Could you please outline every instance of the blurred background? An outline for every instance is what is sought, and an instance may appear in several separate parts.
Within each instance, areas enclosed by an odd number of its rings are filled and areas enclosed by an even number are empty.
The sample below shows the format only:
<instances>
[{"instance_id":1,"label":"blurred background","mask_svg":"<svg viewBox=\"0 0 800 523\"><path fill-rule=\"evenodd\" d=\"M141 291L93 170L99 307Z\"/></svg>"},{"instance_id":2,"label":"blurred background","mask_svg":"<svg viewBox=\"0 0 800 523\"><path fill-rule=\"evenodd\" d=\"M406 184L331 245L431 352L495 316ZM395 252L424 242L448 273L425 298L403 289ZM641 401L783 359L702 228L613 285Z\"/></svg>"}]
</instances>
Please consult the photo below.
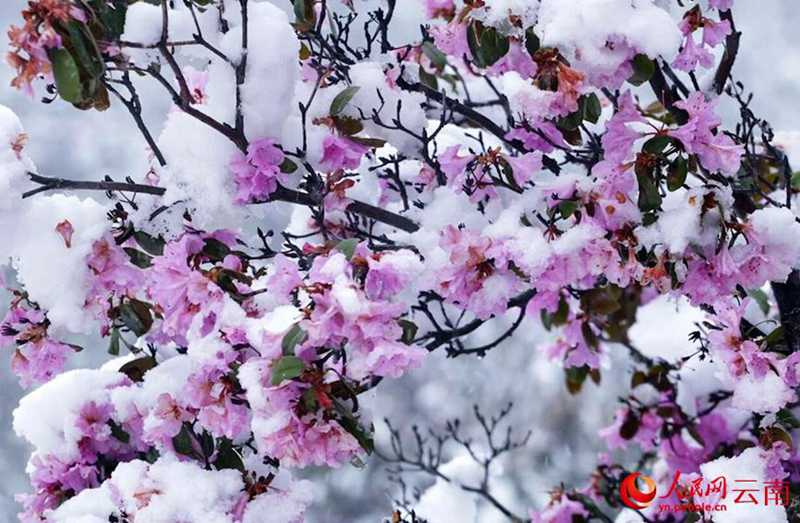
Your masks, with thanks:
<instances>
[{"instance_id":1,"label":"blurred background","mask_svg":"<svg viewBox=\"0 0 800 523\"><path fill-rule=\"evenodd\" d=\"M465 434L479 434L472 410L474 404L490 415L512 401L515 405L508 419L520 434L533 431L527 446L514 452L492 472L499 497L523 515L527 507L545 504L550 488L561 483L574 484L595 466L596 453L604 448L596 430L611 423L617 399L625 385L626 361L613 355L603 373L602 387L588 383L579 396L567 394L561 369L548 362L536 348L548 337L539 324L527 319L514 337L481 359L469 356L448 360L442 352L433 354L422 369L396 381L383 383L365 402L375 410L379 449L386 446L387 432L381 420L385 416L408 437L411 425L441 429L447 419L461 418ZM143 142L125 110L115 105L107 113L81 112L60 101L45 105L18 92L8 85L11 77L8 67L0 67L0 103L10 107L20 116L30 137L28 152L44 175L100 180L106 174L118 179L128 175L140 177L147 168ZM737 26L744 34L734 76L755 93L754 108L759 115L769 120L778 132L800 131L800 54L796 31L800 21L796 0L739 0L733 9ZM389 481L385 463L374 457L361 468L346 466L336 471L306 471L315 478L317 502L308 520L315 523L376 522L390 514L393 499L399 495L396 485ZM9 353L0 356L0 521L14 521L18 509L12 495L26 489L27 481L24 471L29 449L12 433L11 414L23 392L8 367ZM399 31L414 33L425 18L421 0L401 0ZM659 322L659 344L641 348L655 354L673 344L686 344L685 332ZM96 366L106 359L105 344L84 340L88 349L73 359L72 366ZM147 119L155 133L160 129L159 117L167 107L165 99L145 94ZM24 0L0 1L0 27L18 23ZM476 522L505 521L496 510L480 505L467 511ZM494 332L488 327L467 340L467 347L492 341ZM424 488L434 483L430 478L420 474L418 487ZM680 313L667 311L675 322L684 323ZM642 340L653 340L652 333L641 332ZM455 451L446 451L446 459L459 456ZM289 2L274 0L279 5Z\"/></svg>"}]
</instances>

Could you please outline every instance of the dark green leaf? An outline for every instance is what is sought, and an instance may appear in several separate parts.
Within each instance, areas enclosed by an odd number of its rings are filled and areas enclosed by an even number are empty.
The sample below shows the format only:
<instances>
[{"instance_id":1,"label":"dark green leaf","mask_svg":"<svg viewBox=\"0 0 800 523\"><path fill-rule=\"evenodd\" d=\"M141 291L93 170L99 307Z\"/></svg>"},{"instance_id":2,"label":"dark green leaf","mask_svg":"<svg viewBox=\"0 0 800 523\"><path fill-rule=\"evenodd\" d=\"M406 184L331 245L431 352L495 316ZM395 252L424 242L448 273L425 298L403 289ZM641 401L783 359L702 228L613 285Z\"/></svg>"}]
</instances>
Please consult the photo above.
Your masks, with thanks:
<instances>
[{"instance_id":1,"label":"dark green leaf","mask_svg":"<svg viewBox=\"0 0 800 523\"><path fill-rule=\"evenodd\" d=\"M349 261L353 256L356 248L359 242L359 240L355 238L343 240L337 244L336 249L345 255L345 256Z\"/></svg>"},{"instance_id":2,"label":"dark green leaf","mask_svg":"<svg viewBox=\"0 0 800 523\"><path fill-rule=\"evenodd\" d=\"M57 89L59 94L64 100L74 104L78 104L83 100L79 69L72 55L65 49L56 49L50 51L50 58Z\"/></svg>"},{"instance_id":3,"label":"dark green leaf","mask_svg":"<svg viewBox=\"0 0 800 523\"><path fill-rule=\"evenodd\" d=\"M183 455L190 456L194 455L194 448L192 442L193 439L191 431L188 424L184 423L179 433L172 438L173 447L176 452Z\"/></svg>"},{"instance_id":4,"label":"dark green leaf","mask_svg":"<svg viewBox=\"0 0 800 523\"><path fill-rule=\"evenodd\" d=\"M401 341L406 344L410 345L416 337L418 330L418 326L413 322L409 320L403 319L399 319L398 323L401 327L403 332L402 334Z\"/></svg>"},{"instance_id":5,"label":"dark green leaf","mask_svg":"<svg viewBox=\"0 0 800 523\"><path fill-rule=\"evenodd\" d=\"M295 172L298 167L295 163L287 158L286 157L279 167L281 172L290 174Z\"/></svg>"},{"instance_id":6,"label":"dark green leaf","mask_svg":"<svg viewBox=\"0 0 800 523\"><path fill-rule=\"evenodd\" d=\"M422 44L422 50L425 56L428 57L432 64L438 68L441 69L447 66L447 56L432 43L433 42L428 41Z\"/></svg>"},{"instance_id":7,"label":"dark green leaf","mask_svg":"<svg viewBox=\"0 0 800 523\"><path fill-rule=\"evenodd\" d=\"M361 121L357 119L349 117L334 117L334 124L336 129L346 136L350 137L354 136L363 131L363 125Z\"/></svg>"},{"instance_id":8,"label":"dark green leaf","mask_svg":"<svg viewBox=\"0 0 800 523\"><path fill-rule=\"evenodd\" d=\"M143 269L149 268L152 264L152 258L145 253L131 247L124 247L123 249L128 256L131 263L136 266Z\"/></svg>"},{"instance_id":9,"label":"dark green leaf","mask_svg":"<svg viewBox=\"0 0 800 523\"><path fill-rule=\"evenodd\" d=\"M539 50L540 46L540 41L538 37L534 32L533 28L529 28L525 34L525 41L526 49L531 56L535 55L535 53Z\"/></svg>"},{"instance_id":10,"label":"dark green leaf","mask_svg":"<svg viewBox=\"0 0 800 523\"><path fill-rule=\"evenodd\" d=\"M561 215L564 219L568 218L573 215L578 208L578 203L573 200L565 200L559 203L558 208Z\"/></svg>"},{"instance_id":11,"label":"dark green leaf","mask_svg":"<svg viewBox=\"0 0 800 523\"><path fill-rule=\"evenodd\" d=\"M571 367L565 368L565 384L569 393L572 395L578 394L582 389L584 383L589 374L589 366L583 366L581 367Z\"/></svg>"},{"instance_id":12,"label":"dark green leaf","mask_svg":"<svg viewBox=\"0 0 800 523\"><path fill-rule=\"evenodd\" d=\"M153 321L149 306L143 302L131 299L119 306L119 318L129 330L138 336L142 336L149 331L152 325Z\"/></svg>"},{"instance_id":13,"label":"dark green leaf","mask_svg":"<svg viewBox=\"0 0 800 523\"><path fill-rule=\"evenodd\" d=\"M509 38L499 33L495 28L484 26L478 22L474 22L469 28L467 33L469 46L476 65L482 68L488 67L492 65L502 58L508 51L510 47Z\"/></svg>"},{"instance_id":14,"label":"dark green leaf","mask_svg":"<svg viewBox=\"0 0 800 523\"><path fill-rule=\"evenodd\" d=\"M681 156L679 156L670 164L667 179L667 186L669 191L675 191L682 187L686 180L688 173L688 165L686 160Z\"/></svg>"},{"instance_id":15,"label":"dark green leaf","mask_svg":"<svg viewBox=\"0 0 800 523\"><path fill-rule=\"evenodd\" d=\"M351 86L338 93L332 102L330 108L330 115L333 116L339 115L345 108L360 89L358 86Z\"/></svg>"},{"instance_id":16,"label":"dark green leaf","mask_svg":"<svg viewBox=\"0 0 800 523\"><path fill-rule=\"evenodd\" d=\"M639 187L638 205L641 210L646 212L655 210L660 208L662 200L658 185L652 176L648 174L637 174L637 179Z\"/></svg>"},{"instance_id":17,"label":"dark green leaf","mask_svg":"<svg viewBox=\"0 0 800 523\"><path fill-rule=\"evenodd\" d=\"M764 314L768 314L770 309L769 299L766 293L760 289L747 290L748 296L755 300Z\"/></svg>"},{"instance_id":18,"label":"dark green leaf","mask_svg":"<svg viewBox=\"0 0 800 523\"><path fill-rule=\"evenodd\" d=\"M582 98L583 118L592 123L597 123L602 113L602 107L599 99L596 94L592 93Z\"/></svg>"},{"instance_id":19,"label":"dark green leaf","mask_svg":"<svg viewBox=\"0 0 800 523\"><path fill-rule=\"evenodd\" d=\"M304 362L299 358L295 356L283 356L273 365L272 370L271 384L274 386L280 385L285 380L293 379L299 377L302 373L305 367Z\"/></svg>"},{"instance_id":20,"label":"dark green leaf","mask_svg":"<svg viewBox=\"0 0 800 523\"><path fill-rule=\"evenodd\" d=\"M232 470L237 470L241 472L245 472L245 469L241 455L237 452L232 443L228 438L222 438L217 448L217 457L213 465L219 470L223 470L227 469Z\"/></svg>"},{"instance_id":21,"label":"dark green leaf","mask_svg":"<svg viewBox=\"0 0 800 523\"><path fill-rule=\"evenodd\" d=\"M108 423L111 430L111 434L114 438L123 443L129 443L130 439L130 435L123 429L121 425L110 419Z\"/></svg>"},{"instance_id":22,"label":"dark green leaf","mask_svg":"<svg viewBox=\"0 0 800 523\"><path fill-rule=\"evenodd\" d=\"M657 135L647 141L644 145L642 151L653 154L661 154L673 140L670 137L665 135Z\"/></svg>"},{"instance_id":23,"label":"dark green leaf","mask_svg":"<svg viewBox=\"0 0 800 523\"><path fill-rule=\"evenodd\" d=\"M141 382L146 372L155 367L157 362L150 356L145 356L126 363L118 371L128 376L133 382Z\"/></svg>"},{"instance_id":24,"label":"dark green leaf","mask_svg":"<svg viewBox=\"0 0 800 523\"><path fill-rule=\"evenodd\" d=\"M114 356L118 356L120 353L120 334L118 328L112 328L110 336L110 341L108 351L108 353Z\"/></svg>"},{"instance_id":25,"label":"dark green leaf","mask_svg":"<svg viewBox=\"0 0 800 523\"><path fill-rule=\"evenodd\" d=\"M202 253L211 261L218 262L223 260L230 252L230 248L225 243L213 238L206 238L204 241L204 247Z\"/></svg>"},{"instance_id":26,"label":"dark green leaf","mask_svg":"<svg viewBox=\"0 0 800 523\"><path fill-rule=\"evenodd\" d=\"M637 54L634 58L632 63L633 67L633 75L627 80L634 85L641 85L649 81L655 72L656 65L654 61L650 59L647 55L641 54Z\"/></svg>"},{"instance_id":27,"label":"dark green leaf","mask_svg":"<svg viewBox=\"0 0 800 523\"><path fill-rule=\"evenodd\" d=\"M343 429L356 438L361 447L370 455L374 449L374 442L371 431L361 426L352 414L344 407L337 402L333 403L340 416L338 420Z\"/></svg>"},{"instance_id":28,"label":"dark green leaf","mask_svg":"<svg viewBox=\"0 0 800 523\"><path fill-rule=\"evenodd\" d=\"M136 231L133 236L138 245L145 251L150 254L156 256L161 256L163 253L165 242L163 239L149 235L149 234L143 231Z\"/></svg>"},{"instance_id":29,"label":"dark green leaf","mask_svg":"<svg viewBox=\"0 0 800 523\"><path fill-rule=\"evenodd\" d=\"M619 434L622 438L626 440L630 440L635 436L639 429L641 424L641 420L631 411L629 411L625 419L620 427Z\"/></svg>"},{"instance_id":30,"label":"dark green leaf","mask_svg":"<svg viewBox=\"0 0 800 523\"><path fill-rule=\"evenodd\" d=\"M299 324L295 324L287 333L282 340L282 353L286 356L294 356L296 346L303 343L307 337L307 333L301 328Z\"/></svg>"}]
</instances>

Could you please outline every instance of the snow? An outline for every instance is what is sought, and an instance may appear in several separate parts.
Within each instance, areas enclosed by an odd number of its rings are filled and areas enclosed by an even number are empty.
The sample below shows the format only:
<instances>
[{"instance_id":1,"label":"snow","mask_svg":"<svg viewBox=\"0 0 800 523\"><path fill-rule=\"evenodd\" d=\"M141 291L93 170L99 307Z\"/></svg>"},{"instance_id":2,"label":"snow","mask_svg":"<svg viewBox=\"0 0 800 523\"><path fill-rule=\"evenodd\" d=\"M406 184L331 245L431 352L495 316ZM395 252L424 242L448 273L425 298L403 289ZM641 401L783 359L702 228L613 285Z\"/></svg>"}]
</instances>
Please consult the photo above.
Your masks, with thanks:
<instances>
[{"instance_id":1,"label":"snow","mask_svg":"<svg viewBox=\"0 0 800 523\"><path fill-rule=\"evenodd\" d=\"M677 54L681 40L681 34L671 16L651 0L573 0L567 10L562 0L542 0L536 29L543 46L557 47L580 69L587 67L612 71L618 67L624 57L606 45L610 37L622 38L631 47L651 57L662 56L669 60Z\"/></svg>"},{"instance_id":2,"label":"snow","mask_svg":"<svg viewBox=\"0 0 800 523\"><path fill-rule=\"evenodd\" d=\"M389 88L383 69L384 65L379 62L360 62L350 69L352 84L360 88L346 108L344 114L358 119L361 114L357 109L361 110L365 116L370 117L376 111L384 124L392 126L395 119L399 119L402 125L419 136L426 127L428 122L422 106L425 101L424 94L412 93ZM402 130L387 130L371 121L364 121L365 132L371 136L386 139L403 154L413 157L418 155L416 148L420 142Z\"/></svg>"},{"instance_id":3,"label":"snow","mask_svg":"<svg viewBox=\"0 0 800 523\"><path fill-rule=\"evenodd\" d=\"M54 523L76 523L87 521L87 517L96 517L98 521L107 521L110 515L120 516L121 509L138 523L164 523L174 521L189 523L231 523L235 520L230 514L242 494L243 484L239 472L234 470L211 471L203 469L195 463L180 462L171 458L163 457L151 465L138 460L120 464L112 474L111 478L98 488L85 490L63 504L49 516Z\"/></svg>"},{"instance_id":4,"label":"snow","mask_svg":"<svg viewBox=\"0 0 800 523\"><path fill-rule=\"evenodd\" d=\"M480 485L482 474L482 468L472 460L468 454L464 453L459 455L441 467L440 472L453 481L452 483L438 478L434 484L423 493L414 509L418 515L432 523L449 523L453 521L471 522L476 520L477 511L476 498L461 488L460 484L475 486Z\"/></svg>"},{"instance_id":5,"label":"snow","mask_svg":"<svg viewBox=\"0 0 800 523\"><path fill-rule=\"evenodd\" d=\"M299 42L286 14L280 8L268 3L254 3L249 6L248 21L248 50L254 50L247 55L246 80L241 89L242 95L242 106L245 122L245 133L250 141L266 137L278 137L289 114L296 106L291 103L294 93L299 69L298 60ZM241 59L242 29L240 25L231 29L223 38L221 44L222 50L238 64Z\"/></svg>"},{"instance_id":6,"label":"snow","mask_svg":"<svg viewBox=\"0 0 800 523\"><path fill-rule=\"evenodd\" d=\"M741 486L737 488L762 488L765 480L765 463L758 448L749 448L736 457L732 458L721 458L704 464L700 466L702 477L708 480L722 476L726 478L729 485L736 486L735 480L756 480L756 483L748 483L756 487L745 487ZM727 507L725 511L714 511L714 523L751 523L755 521L762 523L785 523L787 519L784 507L774 505L734 503L735 494L729 492L728 496L719 502Z\"/></svg>"},{"instance_id":7,"label":"snow","mask_svg":"<svg viewBox=\"0 0 800 523\"><path fill-rule=\"evenodd\" d=\"M698 308L691 306L685 298L677 299L667 296L661 296L640 307L637 312L636 322L630 327L629 336L632 344L644 355L653 358L659 358L672 362L694 353L696 349L688 338L691 332L697 330L695 323L704 321L706 316L704 312ZM708 365L706 361L700 365Z\"/></svg>"},{"instance_id":8,"label":"snow","mask_svg":"<svg viewBox=\"0 0 800 523\"><path fill-rule=\"evenodd\" d=\"M85 260L91 251L93 243L104 235L109 227L106 218L107 208L94 200L55 194L47 196L38 196L29 203L19 220L17 229L6 236L6 247L9 251L19 280L25 287L32 299L48 312L48 317L55 328L62 327L74 333L85 333L93 330L93 318L84 305L89 284L89 269ZM67 220L74 230L70 247L56 230L57 225ZM29 240L36 237L35 243Z\"/></svg>"},{"instance_id":9,"label":"snow","mask_svg":"<svg viewBox=\"0 0 800 523\"><path fill-rule=\"evenodd\" d=\"M75 425L81 406L90 401L101 402L109 397L109 389L127 381L127 377L121 373L87 369L80 369L65 372L23 397L13 413L13 428L17 435L27 440L34 448L34 454L52 454L66 458L77 455L78 450L77 445L80 435Z\"/></svg>"},{"instance_id":10,"label":"snow","mask_svg":"<svg viewBox=\"0 0 800 523\"><path fill-rule=\"evenodd\" d=\"M780 376L770 371L760 380L748 374L735 379L733 386L734 394L731 401L733 407L747 411L751 411L764 414L777 412L788 403L796 399L796 395Z\"/></svg>"},{"instance_id":11,"label":"snow","mask_svg":"<svg viewBox=\"0 0 800 523\"><path fill-rule=\"evenodd\" d=\"M152 45L157 44L161 36L163 27L161 7L145 2L138 2L128 7L126 14L126 19L125 30L122 36L122 40L132 42L136 42L145 45Z\"/></svg>"}]
</instances>

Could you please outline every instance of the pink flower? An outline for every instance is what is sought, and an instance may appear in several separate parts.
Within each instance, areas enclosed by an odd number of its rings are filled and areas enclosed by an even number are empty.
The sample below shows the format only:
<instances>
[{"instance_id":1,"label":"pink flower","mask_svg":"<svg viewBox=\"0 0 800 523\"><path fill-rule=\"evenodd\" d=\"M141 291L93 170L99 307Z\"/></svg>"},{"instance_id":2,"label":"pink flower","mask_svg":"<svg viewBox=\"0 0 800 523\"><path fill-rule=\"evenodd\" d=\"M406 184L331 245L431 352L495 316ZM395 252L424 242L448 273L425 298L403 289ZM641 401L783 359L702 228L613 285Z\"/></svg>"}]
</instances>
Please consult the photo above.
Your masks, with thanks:
<instances>
[{"instance_id":1,"label":"pink flower","mask_svg":"<svg viewBox=\"0 0 800 523\"><path fill-rule=\"evenodd\" d=\"M677 69L688 72L694 70L698 64L707 69L712 67L714 62L713 54L705 48L702 44L698 46L691 33L685 37L682 49L672 65ZM692 94L698 94L697 92Z\"/></svg>"},{"instance_id":2,"label":"pink flower","mask_svg":"<svg viewBox=\"0 0 800 523\"><path fill-rule=\"evenodd\" d=\"M240 402L234 402L235 383L227 376L230 370L224 361L207 364L189 377L185 390L188 406L199 411L197 419L201 425L216 437L224 436L230 439L236 439L249 427L249 410Z\"/></svg>"},{"instance_id":3,"label":"pink flower","mask_svg":"<svg viewBox=\"0 0 800 523\"><path fill-rule=\"evenodd\" d=\"M730 137L716 131L721 122L719 118L715 113L715 102L707 102L702 92L693 92L687 99L676 103L678 107L688 112L690 117L689 121L677 129L669 132L670 136L679 139L688 153L697 155L703 166L710 171L733 175L738 171L744 149L742 145L736 145Z\"/></svg>"},{"instance_id":4,"label":"pink flower","mask_svg":"<svg viewBox=\"0 0 800 523\"><path fill-rule=\"evenodd\" d=\"M472 57L467 38L467 26L456 19L455 19L444 25L435 25L430 28L430 32L438 49L449 55L453 56L460 60L464 57Z\"/></svg>"},{"instance_id":5,"label":"pink flower","mask_svg":"<svg viewBox=\"0 0 800 523\"><path fill-rule=\"evenodd\" d=\"M356 169L360 165L362 156L369 151L368 147L347 138L341 137L334 135L328 135L323 142L323 156L321 162L322 167L329 171L333 171L341 169Z\"/></svg>"},{"instance_id":6,"label":"pink flower","mask_svg":"<svg viewBox=\"0 0 800 523\"><path fill-rule=\"evenodd\" d=\"M426 14L427 18L433 18L442 17L447 18L453 15L456 8L453 0L425 0Z\"/></svg>"},{"instance_id":7,"label":"pink flower","mask_svg":"<svg viewBox=\"0 0 800 523\"><path fill-rule=\"evenodd\" d=\"M281 171L280 166L285 158L283 153L275 144L275 140L268 138L263 138L251 143L248 147L246 155L238 153L231 162L230 167L234 174L234 180L237 186L236 203L243 204L265 200L278 188L278 183L286 183L288 179L287 175Z\"/></svg>"},{"instance_id":8,"label":"pink flower","mask_svg":"<svg viewBox=\"0 0 800 523\"><path fill-rule=\"evenodd\" d=\"M182 408L170 394L162 393L158 397L154 406L151 411L151 415L155 422L150 425L148 432L148 440L154 442L162 441L163 442L169 441L180 432L183 423L192 419L191 415L186 409Z\"/></svg>"},{"instance_id":9,"label":"pink flower","mask_svg":"<svg viewBox=\"0 0 800 523\"><path fill-rule=\"evenodd\" d=\"M206 88L209 77L208 71L201 71L189 66L184 68L183 73L192 99L192 103L201 105L207 102Z\"/></svg>"},{"instance_id":10,"label":"pink flower","mask_svg":"<svg viewBox=\"0 0 800 523\"><path fill-rule=\"evenodd\" d=\"M711 47L715 47L723 42L726 36L732 33L730 22L727 20L716 22L707 18L703 20L703 44L707 45Z\"/></svg>"},{"instance_id":11,"label":"pink flower","mask_svg":"<svg viewBox=\"0 0 800 523\"><path fill-rule=\"evenodd\" d=\"M160 326L160 335L182 345L186 344L185 335L195 318L206 319L212 315L215 307L221 303L223 292L207 275L189 263L194 259L199 262L203 260L201 253L204 247L204 237L226 239L225 234L209 235L190 234L186 233L179 240L166 244L163 255L154 258L152 266L147 272L147 282L148 294L163 312L163 321Z\"/></svg>"},{"instance_id":12,"label":"pink flower","mask_svg":"<svg viewBox=\"0 0 800 523\"><path fill-rule=\"evenodd\" d=\"M640 124L646 122L639 112L636 106L630 91L626 91L619 99L619 109L606 124L606 132L602 138L602 143L605 159L613 163L622 163L630 158L634 142L643 136L642 132L632 129L628 124Z\"/></svg>"},{"instance_id":13,"label":"pink flower","mask_svg":"<svg viewBox=\"0 0 800 523\"><path fill-rule=\"evenodd\" d=\"M512 168L514 180L520 186L525 184L531 180L542 168L542 153L537 151L533 153L526 153L519 156L505 156L506 160Z\"/></svg>"},{"instance_id":14,"label":"pink flower","mask_svg":"<svg viewBox=\"0 0 800 523\"><path fill-rule=\"evenodd\" d=\"M320 412L306 412L301 400L307 385L293 382L285 382L280 386L265 386L259 394L263 394L264 404L253 412L253 430L259 452L280 460L282 465L293 467L305 467L311 465L336 467L361 454L362 450L358 442L352 435L345 431L339 423ZM263 379L268 379L268 371Z\"/></svg>"},{"instance_id":15,"label":"pink flower","mask_svg":"<svg viewBox=\"0 0 800 523\"><path fill-rule=\"evenodd\" d=\"M709 7L714 8L721 10L721 11L728 10L733 6L733 0L709 0Z\"/></svg>"},{"instance_id":16,"label":"pink flower","mask_svg":"<svg viewBox=\"0 0 800 523\"><path fill-rule=\"evenodd\" d=\"M587 518L590 514L581 503L568 498L565 494L561 494L559 499L552 502L547 508L542 511L530 511L529 516L533 523L572 523L577 519Z\"/></svg>"}]
</instances>

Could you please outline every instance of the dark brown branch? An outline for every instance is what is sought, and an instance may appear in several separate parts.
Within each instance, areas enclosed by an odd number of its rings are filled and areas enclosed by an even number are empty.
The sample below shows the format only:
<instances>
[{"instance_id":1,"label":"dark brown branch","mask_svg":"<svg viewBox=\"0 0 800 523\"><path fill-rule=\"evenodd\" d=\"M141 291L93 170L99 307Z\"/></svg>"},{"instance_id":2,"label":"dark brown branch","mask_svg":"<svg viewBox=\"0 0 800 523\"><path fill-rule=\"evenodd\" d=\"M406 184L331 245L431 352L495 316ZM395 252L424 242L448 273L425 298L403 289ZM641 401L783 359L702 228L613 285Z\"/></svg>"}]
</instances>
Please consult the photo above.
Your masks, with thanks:
<instances>
[{"instance_id":1,"label":"dark brown branch","mask_svg":"<svg viewBox=\"0 0 800 523\"><path fill-rule=\"evenodd\" d=\"M161 196L166 192L166 188L142 184L108 181L84 181L42 176L35 173L28 173L32 181L41 186L24 193L22 198L27 198L39 193L54 190L84 190L129 192ZM353 201L345 211L412 233L418 230L419 226L408 218L360 201ZM271 194L269 200L260 202L253 202L257 204L278 201L308 206L318 206L322 202L309 194L280 186Z\"/></svg>"},{"instance_id":2,"label":"dark brown branch","mask_svg":"<svg viewBox=\"0 0 800 523\"><path fill-rule=\"evenodd\" d=\"M727 20L730 24L732 32L726 38L725 50L721 62L715 74L713 86L716 93L721 94L731 74L732 69L737 57L742 33L736 29L732 15L730 10L720 11L720 16L721 20Z\"/></svg>"},{"instance_id":3,"label":"dark brown branch","mask_svg":"<svg viewBox=\"0 0 800 523\"><path fill-rule=\"evenodd\" d=\"M771 284L779 310L781 324L783 328L783 332L787 347L790 353L792 353L800 351L800 273L794 269L790 274L785 283L773 282Z\"/></svg>"}]
</instances>

